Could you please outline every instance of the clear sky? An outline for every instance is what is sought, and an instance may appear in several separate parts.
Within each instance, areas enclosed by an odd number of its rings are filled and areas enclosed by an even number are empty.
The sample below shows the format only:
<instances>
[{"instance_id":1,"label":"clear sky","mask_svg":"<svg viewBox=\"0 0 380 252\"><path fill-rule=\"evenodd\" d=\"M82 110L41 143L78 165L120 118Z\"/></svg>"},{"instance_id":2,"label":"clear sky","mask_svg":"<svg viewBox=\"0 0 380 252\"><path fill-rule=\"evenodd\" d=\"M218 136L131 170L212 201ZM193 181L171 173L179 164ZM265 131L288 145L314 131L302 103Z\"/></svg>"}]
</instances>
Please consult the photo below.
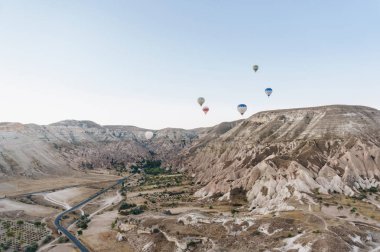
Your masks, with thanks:
<instances>
[{"instance_id":1,"label":"clear sky","mask_svg":"<svg viewBox=\"0 0 380 252\"><path fill-rule=\"evenodd\" d=\"M46 124L65 119L87 119L103 124L123 124L155 129L169 127L191 128L212 125L241 118L235 107L240 103L247 103L248 109L245 118L259 111L273 109L335 104L355 104L380 108L380 0L233 0L169 0L93 1L73 0L37 1L0 0L0 121ZM211 111L205 117L195 99L203 95ZM274 92L270 100L264 95L265 87L272 87ZM260 70L255 74L252 70L252 64L259 64Z\"/></svg>"}]
</instances>

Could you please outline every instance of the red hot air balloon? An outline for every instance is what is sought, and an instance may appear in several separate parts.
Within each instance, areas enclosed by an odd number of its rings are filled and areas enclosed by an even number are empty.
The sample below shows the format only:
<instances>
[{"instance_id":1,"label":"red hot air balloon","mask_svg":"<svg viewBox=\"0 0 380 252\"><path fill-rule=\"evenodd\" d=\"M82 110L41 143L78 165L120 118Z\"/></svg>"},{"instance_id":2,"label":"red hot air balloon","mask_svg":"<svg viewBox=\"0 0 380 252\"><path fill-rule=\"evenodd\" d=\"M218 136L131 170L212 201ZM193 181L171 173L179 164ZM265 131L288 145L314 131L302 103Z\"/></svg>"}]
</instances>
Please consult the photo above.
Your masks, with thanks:
<instances>
[{"instance_id":1,"label":"red hot air balloon","mask_svg":"<svg viewBox=\"0 0 380 252\"><path fill-rule=\"evenodd\" d=\"M208 113L209 109L210 108L206 106L202 108L203 112L206 114Z\"/></svg>"}]
</instances>

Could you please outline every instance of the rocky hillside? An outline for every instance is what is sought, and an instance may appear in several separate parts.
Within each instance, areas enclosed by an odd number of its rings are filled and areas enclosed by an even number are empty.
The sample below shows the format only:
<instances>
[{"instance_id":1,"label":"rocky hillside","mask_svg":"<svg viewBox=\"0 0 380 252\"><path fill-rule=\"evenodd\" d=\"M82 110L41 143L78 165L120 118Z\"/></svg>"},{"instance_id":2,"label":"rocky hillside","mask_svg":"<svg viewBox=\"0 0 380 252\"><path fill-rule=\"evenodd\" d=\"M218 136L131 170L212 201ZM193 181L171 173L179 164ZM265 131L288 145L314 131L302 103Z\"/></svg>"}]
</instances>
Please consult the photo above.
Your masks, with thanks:
<instances>
[{"instance_id":1,"label":"rocky hillside","mask_svg":"<svg viewBox=\"0 0 380 252\"><path fill-rule=\"evenodd\" d=\"M41 176L62 175L78 172L88 169L104 168L113 169L121 168L142 158L170 160L183 148L198 138L198 134L206 130L204 129L195 130L169 129L154 131L155 135L152 140L147 141L144 136L146 130L131 126L102 126L90 121L64 121L45 126L30 124L25 125L17 123L0 123L0 178L23 176L37 178Z\"/></svg>"},{"instance_id":2,"label":"rocky hillside","mask_svg":"<svg viewBox=\"0 0 380 252\"><path fill-rule=\"evenodd\" d=\"M30 124L0 123L0 179L19 176L37 178L42 176L63 175L95 169L108 169L115 171L144 158L162 160L166 166L172 166L188 173L202 188L195 194L201 197L218 196L225 199L244 198L253 210L263 212L281 209L293 209L295 204L312 203L314 194L342 193L349 195L357 194L362 190L378 187L380 178L380 112L375 109L357 106L328 106L322 107L261 112L246 120L222 123L214 127L189 130L167 128L155 132L152 140L147 141L144 136L146 129L129 126L102 126L90 121L64 121L44 126Z\"/></svg>"},{"instance_id":3,"label":"rocky hillside","mask_svg":"<svg viewBox=\"0 0 380 252\"><path fill-rule=\"evenodd\" d=\"M198 183L205 186L196 193L201 197L206 197L218 194L225 199L232 199L237 196L246 198L253 210L261 213L273 210L289 210L294 209L294 204L307 204L314 200L309 196L316 193L326 194L335 192L350 195L357 194L361 190L380 186L380 111L366 107L356 106L327 106L322 107L261 112L242 122L233 128L203 137L190 148L184 150L181 159L178 163L182 168L190 173Z\"/></svg>"}]
</instances>

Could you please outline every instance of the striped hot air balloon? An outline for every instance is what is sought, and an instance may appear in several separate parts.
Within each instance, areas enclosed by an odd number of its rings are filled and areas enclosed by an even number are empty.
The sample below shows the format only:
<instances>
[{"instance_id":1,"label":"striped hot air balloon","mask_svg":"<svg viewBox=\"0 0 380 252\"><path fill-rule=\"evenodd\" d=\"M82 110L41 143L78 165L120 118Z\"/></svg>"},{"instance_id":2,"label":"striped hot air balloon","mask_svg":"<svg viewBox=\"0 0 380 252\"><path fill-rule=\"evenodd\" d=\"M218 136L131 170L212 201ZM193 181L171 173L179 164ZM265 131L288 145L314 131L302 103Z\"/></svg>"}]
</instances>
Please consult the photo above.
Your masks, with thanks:
<instances>
[{"instance_id":1,"label":"striped hot air balloon","mask_svg":"<svg viewBox=\"0 0 380 252\"><path fill-rule=\"evenodd\" d=\"M265 92L268 97L270 97L273 91L272 88L267 88L266 87Z\"/></svg>"},{"instance_id":2,"label":"striped hot air balloon","mask_svg":"<svg viewBox=\"0 0 380 252\"><path fill-rule=\"evenodd\" d=\"M242 115L244 115L244 114L247 110L247 106L244 104L239 104L237 107L238 112Z\"/></svg>"}]
</instances>

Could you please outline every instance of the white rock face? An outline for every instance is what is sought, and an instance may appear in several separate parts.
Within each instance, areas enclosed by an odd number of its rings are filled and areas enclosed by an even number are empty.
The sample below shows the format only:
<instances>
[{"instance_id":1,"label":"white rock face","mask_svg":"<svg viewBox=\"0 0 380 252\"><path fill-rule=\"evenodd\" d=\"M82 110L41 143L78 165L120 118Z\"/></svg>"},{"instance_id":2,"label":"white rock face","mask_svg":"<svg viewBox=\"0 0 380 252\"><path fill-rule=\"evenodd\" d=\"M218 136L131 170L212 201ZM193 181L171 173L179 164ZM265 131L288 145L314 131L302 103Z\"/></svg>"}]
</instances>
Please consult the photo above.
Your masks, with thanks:
<instances>
[{"instance_id":1,"label":"white rock face","mask_svg":"<svg viewBox=\"0 0 380 252\"><path fill-rule=\"evenodd\" d=\"M124 235L119 232L118 232L116 236L116 240L119 242L123 241L125 239L125 235Z\"/></svg>"},{"instance_id":2,"label":"white rock face","mask_svg":"<svg viewBox=\"0 0 380 252\"><path fill-rule=\"evenodd\" d=\"M138 226L129 224L123 223L122 222L119 226L119 230L125 232L127 232L133 229L138 228L136 227Z\"/></svg>"},{"instance_id":3,"label":"white rock face","mask_svg":"<svg viewBox=\"0 0 380 252\"><path fill-rule=\"evenodd\" d=\"M361 188L378 187L380 178L380 114L378 110L365 107L353 106L328 106L314 108L272 111L259 113L246 120L224 133L202 138L191 148L184 151L181 164L185 170L194 175L195 180L205 186L195 194L200 197L206 197L219 193L224 193L223 199L231 199L233 190L239 188L244 191L252 210L259 213L265 213L273 211L294 209L288 202L297 200L299 204L314 203L308 195L317 191L325 194L335 192L353 196Z\"/></svg>"}]
</instances>

